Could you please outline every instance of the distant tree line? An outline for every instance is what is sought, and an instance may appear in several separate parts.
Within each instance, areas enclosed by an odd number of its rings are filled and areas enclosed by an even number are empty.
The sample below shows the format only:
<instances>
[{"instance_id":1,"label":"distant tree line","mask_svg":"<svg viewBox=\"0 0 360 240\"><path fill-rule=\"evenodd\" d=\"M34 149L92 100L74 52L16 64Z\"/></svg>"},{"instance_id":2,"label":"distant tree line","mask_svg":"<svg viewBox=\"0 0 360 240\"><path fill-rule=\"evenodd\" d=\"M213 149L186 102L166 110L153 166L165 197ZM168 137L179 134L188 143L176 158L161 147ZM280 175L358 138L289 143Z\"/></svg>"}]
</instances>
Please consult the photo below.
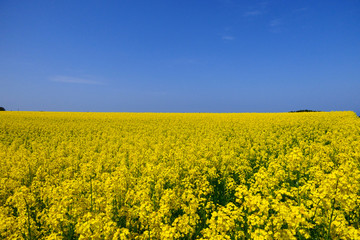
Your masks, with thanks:
<instances>
[{"instance_id":1,"label":"distant tree line","mask_svg":"<svg viewBox=\"0 0 360 240\"><path fill-rule=\"evenodd\" d=\"M0 107L0 111L5 111L5 108L4 107Z\"/></svg>"},{"instance_id":2,"label":"distant tree line","mask_svg":"<svg viewBox=\"0 0 360 240\"><path fill-rule=\"evenodd\" d=\"M290 111L290 113L304 112L320 112L322 111L312 110L304 109L304 110Z\"/></svg>"}]
</instances>

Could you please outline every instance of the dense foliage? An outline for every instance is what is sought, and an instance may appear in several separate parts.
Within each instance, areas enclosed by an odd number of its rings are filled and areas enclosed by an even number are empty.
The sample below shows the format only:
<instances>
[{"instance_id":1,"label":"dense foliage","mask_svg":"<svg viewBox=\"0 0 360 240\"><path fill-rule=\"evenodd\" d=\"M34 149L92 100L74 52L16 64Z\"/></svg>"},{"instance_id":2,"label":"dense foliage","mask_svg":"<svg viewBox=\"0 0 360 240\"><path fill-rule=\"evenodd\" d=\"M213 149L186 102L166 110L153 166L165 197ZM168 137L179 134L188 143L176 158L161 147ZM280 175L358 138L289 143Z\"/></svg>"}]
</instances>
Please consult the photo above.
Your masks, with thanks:
<instances>
[{"instance_id":1,"label":"dense foliage","mask_svg":"<svg viewBox=\"0 0 360 240\"><path fill-rule=\"evenodd\" d=\"M290 111L292 113L305 112L319 112L321 111L311 110L306 109L302 110Z\"/></svg>"},{"instance_id":2,"label":"dense foliage","mask_svg":"<svg viewBox=\"0 0 360 240\"><path fill-rule=\"evenodd\" d=\"M0 239L360 239L360 121L353 112L311 113L235 114L86 113L3 112L0 116Z\"/></svg>"}]
</instances>

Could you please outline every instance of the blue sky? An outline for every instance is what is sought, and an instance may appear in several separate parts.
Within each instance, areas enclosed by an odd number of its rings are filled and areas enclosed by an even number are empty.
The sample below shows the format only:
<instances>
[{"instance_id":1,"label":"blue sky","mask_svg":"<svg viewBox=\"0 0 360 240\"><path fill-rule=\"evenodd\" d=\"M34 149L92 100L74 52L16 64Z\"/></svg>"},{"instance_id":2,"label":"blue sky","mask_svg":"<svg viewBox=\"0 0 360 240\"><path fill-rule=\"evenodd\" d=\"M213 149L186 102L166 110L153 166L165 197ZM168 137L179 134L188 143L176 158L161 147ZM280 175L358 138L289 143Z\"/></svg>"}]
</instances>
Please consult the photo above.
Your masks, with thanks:
<instances>
[{"instance_id":1,"label":"blue sky","mask_svg":"<svg viewBox=\"0 0 360 240\"><path fill-rule=\"evenodd\" d=\"M171 0L156 1L141 0L95 1L59 1L21 1L1 0L0 8L0 105L9 110L142 112L283 112L301 109L310 109L327 111L350 110L360 113L360 0L322 1L287 0L259 1L211 0L207 1Z\"/></svg>"}]
</instances>

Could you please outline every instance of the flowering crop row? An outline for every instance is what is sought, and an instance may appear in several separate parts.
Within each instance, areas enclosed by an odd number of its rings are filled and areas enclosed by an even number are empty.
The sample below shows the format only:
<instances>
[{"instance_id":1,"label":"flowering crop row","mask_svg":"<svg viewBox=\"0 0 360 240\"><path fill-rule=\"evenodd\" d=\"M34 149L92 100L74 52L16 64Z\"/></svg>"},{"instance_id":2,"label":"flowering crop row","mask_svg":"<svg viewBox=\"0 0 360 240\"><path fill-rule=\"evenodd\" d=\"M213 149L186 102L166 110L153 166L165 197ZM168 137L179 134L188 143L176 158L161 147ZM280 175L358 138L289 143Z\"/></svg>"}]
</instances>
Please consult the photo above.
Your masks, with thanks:
<instances>
[{"instance_id":1,"label":"flowering crop row","mask_svg":"<svg viewBox=\"0 0 360 240\"><path fill-rule=\"evenodd\" d=\"M222 114L196 113L73 113L5 112L0 114L0 239L236 239L360 239L360 119L352 112L310 113Z\"/></svg>"}]
</instances>

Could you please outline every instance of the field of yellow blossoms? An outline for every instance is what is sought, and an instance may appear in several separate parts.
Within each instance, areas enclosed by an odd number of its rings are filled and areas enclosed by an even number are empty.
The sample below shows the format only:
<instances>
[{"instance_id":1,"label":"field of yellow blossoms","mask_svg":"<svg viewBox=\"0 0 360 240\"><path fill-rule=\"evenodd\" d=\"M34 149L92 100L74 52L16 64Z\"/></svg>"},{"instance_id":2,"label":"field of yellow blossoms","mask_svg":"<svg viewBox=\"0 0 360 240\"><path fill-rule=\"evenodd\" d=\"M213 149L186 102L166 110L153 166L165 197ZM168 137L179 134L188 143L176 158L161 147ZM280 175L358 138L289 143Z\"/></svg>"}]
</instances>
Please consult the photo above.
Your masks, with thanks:
<instances>
[{"instance_id":1,"label":"field of yellow blossoms","mask_svg":"<svg viewBox=\"0 0 360 240\"><path fill-rule=\"evenodd\" d=\"M242 239L360 239L360 120L354 112L282 113L230 113L226 114L204 113L68 113L46 112L0 112L0 239Z\"/></svg>"}]
</instances>

